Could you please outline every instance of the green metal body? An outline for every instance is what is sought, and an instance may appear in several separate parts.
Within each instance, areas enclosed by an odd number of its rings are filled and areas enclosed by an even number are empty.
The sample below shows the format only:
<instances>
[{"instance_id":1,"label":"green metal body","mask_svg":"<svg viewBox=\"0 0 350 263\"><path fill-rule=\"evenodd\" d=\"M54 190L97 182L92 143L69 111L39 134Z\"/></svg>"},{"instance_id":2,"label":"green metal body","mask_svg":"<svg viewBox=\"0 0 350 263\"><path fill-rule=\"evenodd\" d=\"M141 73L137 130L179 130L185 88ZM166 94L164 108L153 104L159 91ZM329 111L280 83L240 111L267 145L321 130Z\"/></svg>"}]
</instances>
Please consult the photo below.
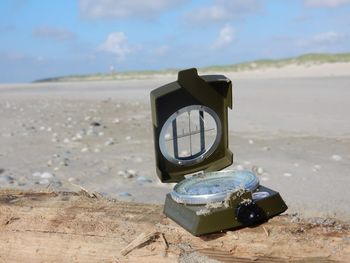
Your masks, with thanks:
<instances>
[{"instance_id":1,"label":"green metal body","mask_svg":"<svg viewBox=\"0 0 350 263\"><path fill-rule=\"evenodd\" d=\"M165 202L164 211L165 215L180 225L195 236L231 229L235 229L259 223L266 221L270 218L283 212L287 209L287 205L284 202L279 193L265 187L260 186L257 191L264 191L270 194L268 197L255 201L253 201L259 208L261 212L261 216L259 220L255 221L250 224L246 222L241 222L237 216L238 210L244 200L251 199L251 192L246 192L240 196L233 196L229 203L228 207L223 206L218 208L211 209L209 214L198 215L196 214L207 207L204 205L187 205L178 203L173 200L169 194L167 194Z\"/></svg>"}]
</instances>

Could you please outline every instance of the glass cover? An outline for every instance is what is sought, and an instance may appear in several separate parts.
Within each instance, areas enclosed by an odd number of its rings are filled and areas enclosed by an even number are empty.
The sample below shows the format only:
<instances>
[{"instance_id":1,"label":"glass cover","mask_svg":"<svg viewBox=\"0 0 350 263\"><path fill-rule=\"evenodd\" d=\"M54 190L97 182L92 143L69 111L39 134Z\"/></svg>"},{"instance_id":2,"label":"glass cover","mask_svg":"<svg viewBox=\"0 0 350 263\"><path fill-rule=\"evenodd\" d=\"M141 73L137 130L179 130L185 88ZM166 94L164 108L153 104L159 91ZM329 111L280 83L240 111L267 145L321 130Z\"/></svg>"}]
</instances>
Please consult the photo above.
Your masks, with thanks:
<instances>
[{"instance_id":1,"label":"glass cover","mask_svg":"<svg viewBox=\"0 0 350 263\"><path fill-rule=\"evenodd\" d=\"M165 123L162 128L159 140L160 149L164 157L169 161L179 165L190 165L199 162L204 158L212 153L215 149L220 140L221 134L221 124L219 118L215 112L209 108L201 105L192 105L183 108L171 115Z\"/></svg>"},{"instance_id":2,"label":"glass cover","mask_svg":"<svg viewBox=\"0 0 350 263\"><path fill-rule=\"evenodd\" d=\"M253 192L259 185L259 181L256 175L249 171L219 171L217 172L212 172L206 173L186 179L176 185L171 193L172 198L178 203L195 204L203 204L222 201L226 198L227 194L237 191L239 189L245 189Z\"/></svg>"}]
</instances>

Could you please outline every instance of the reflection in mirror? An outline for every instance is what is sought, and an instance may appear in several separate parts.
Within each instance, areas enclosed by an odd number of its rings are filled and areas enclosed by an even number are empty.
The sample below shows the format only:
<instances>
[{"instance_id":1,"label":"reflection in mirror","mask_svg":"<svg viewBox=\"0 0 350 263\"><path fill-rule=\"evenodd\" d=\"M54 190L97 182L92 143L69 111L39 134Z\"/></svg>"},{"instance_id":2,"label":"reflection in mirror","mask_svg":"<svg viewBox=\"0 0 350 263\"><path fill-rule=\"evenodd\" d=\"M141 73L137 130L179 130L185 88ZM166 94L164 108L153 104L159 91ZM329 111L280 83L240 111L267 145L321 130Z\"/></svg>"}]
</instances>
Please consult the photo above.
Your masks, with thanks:
<instances>
[{"instance_id":1,"label":"reflection in mirror","mask_svg":"<svg viewBox=\"0 0 350 263\"><path fill-rule=\"evenodd\" d=\"M220 122L218 117L215 112L208 108L200 105L193 105L181 109L171 116L170 117L165 124L162 129L160 140L161 150L164 156L171 161L174 161L179 164L184 164L196 160L198 161L206 156L217 140L219 136L219 131L218 126L220 126ZM164 148L162 150L162 144Z\"/></svg>"}]
</instances>

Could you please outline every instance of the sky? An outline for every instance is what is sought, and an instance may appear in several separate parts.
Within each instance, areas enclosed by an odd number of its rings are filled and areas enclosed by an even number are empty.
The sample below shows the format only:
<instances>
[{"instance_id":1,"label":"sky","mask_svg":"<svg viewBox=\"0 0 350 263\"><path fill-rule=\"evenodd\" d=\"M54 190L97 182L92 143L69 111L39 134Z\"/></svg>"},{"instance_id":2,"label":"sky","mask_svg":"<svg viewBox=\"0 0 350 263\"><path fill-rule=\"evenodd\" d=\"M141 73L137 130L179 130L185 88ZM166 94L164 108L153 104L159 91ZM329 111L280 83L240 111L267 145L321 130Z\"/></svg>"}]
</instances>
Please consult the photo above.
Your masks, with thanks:
<instances>
[{"instance_id":1,"label":"sky","mask_svg":"<svg viewBox=\"0 0 350 263\"><path fill-rule=\"evenodd\" d=\"M232 64L259 59L272 59L289 57L309 53L337 53L350 51L350 0L170 0L52 0L48 1L36 0L0 0L0 83L28 82L45 78L68 75L86 74L158 69L200 67L214 65Z\"/></svg>"}]
</instances>

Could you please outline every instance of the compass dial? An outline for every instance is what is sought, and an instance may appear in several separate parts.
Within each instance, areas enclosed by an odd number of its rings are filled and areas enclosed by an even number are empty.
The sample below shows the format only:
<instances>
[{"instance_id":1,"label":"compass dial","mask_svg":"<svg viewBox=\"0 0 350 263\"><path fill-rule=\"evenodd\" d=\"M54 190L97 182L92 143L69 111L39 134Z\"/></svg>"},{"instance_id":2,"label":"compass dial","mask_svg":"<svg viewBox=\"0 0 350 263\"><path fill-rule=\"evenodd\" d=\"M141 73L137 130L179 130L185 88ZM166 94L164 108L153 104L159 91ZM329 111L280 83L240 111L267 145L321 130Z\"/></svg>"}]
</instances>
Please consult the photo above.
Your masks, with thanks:
<instances>
[{"instance_id":1,"label":"compass dial","mask_svg":"<svg viewBox=\"0 0 350 263\"><path fill-rule=\"evenodd\" d=\"M189 178L182 181L176 185L171 193L172 198L178 203L195 204L206 204L206 203L223 201L226 197L228 193L232 193L240 189L244 189L253 191L259 186L259 181L256 175L249 171L220 171L216 172L211 172Z\"/></svg>"}]
</instances>

